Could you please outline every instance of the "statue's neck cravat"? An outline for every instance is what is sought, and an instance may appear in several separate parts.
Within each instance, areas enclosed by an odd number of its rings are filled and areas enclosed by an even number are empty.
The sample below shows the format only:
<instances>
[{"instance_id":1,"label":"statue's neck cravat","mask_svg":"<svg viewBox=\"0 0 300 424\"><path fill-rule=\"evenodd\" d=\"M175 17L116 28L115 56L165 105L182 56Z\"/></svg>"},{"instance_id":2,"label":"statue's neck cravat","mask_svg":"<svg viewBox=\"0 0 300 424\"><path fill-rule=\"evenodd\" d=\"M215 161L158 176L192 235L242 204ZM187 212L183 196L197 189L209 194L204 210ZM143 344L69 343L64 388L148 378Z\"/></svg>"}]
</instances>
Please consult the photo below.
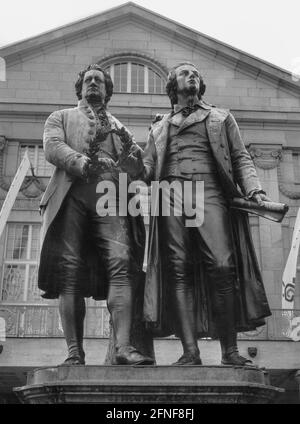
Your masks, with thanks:
<instances>
[{"instance_id":1,"label":"statue's neck cravat","mask_svg":"<svg viewBox=\"0 0 300 424\"><path fill-rule=\"evenodd\" d=\"M178 113L181 113L185 118L189 116L190 114L194 112L201 107L200 103L199 102L195 103L196 104L185 106L175 105L174 108L172 115L173 116Z\"/></svg>"}]
</instances>

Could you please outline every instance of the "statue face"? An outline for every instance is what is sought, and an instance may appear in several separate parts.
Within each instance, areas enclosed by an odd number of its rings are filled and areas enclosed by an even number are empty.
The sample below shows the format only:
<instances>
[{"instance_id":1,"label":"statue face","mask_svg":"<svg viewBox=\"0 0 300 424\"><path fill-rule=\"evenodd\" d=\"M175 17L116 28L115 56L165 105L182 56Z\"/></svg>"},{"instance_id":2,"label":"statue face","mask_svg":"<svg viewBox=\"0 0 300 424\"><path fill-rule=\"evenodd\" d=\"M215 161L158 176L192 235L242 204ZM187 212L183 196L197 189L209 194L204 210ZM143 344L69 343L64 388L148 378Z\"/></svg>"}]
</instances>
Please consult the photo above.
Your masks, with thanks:
<instances>
[{"instance_id":1,"label":"statue face","mask_svg":"<svg viewBox=\"0 0 300 424\"><path fill-rule=\"evenodd\" d=\"M97 70L90 70L85 73L82 86L82 97L89 101L104 102L106 96L105 79L104 75L101 71Z\"/></svg>"},{"instance_id":2,"label":"statue face","mask_svg":"<svg viewBox=\"0 0 300 424\"><path fill-rule=\"evenodd\" d=\"M178 86L177 91L178 94L189 95L195 95L199 93L200 85L200 75L198 70L194 66L186 64L187 65L182 65L175 70L176 77Z\"/></svg>"}]
</instances>

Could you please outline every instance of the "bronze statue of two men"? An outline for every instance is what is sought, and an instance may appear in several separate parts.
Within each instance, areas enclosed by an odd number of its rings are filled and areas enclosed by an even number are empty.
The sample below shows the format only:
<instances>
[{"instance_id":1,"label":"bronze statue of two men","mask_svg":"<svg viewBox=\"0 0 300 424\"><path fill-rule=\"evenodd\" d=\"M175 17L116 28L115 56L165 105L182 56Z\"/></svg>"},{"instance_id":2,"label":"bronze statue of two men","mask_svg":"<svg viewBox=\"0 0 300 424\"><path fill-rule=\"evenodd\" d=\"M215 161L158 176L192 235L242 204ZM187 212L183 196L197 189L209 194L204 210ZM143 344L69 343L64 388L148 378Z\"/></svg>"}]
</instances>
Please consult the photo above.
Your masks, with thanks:
<instances>
[{"instance_id":1,"label":"bronze statue of two men","mask_svg":"<svg viewBox=\"0 0 300 424\"><path fill-rule=\"evenodd\" d=\"M143 354L130 344L133 305L138 285L144 284L144 324L154 335L165 336L176 334L181 340L184 352L175 365L202 365L197 340L202 337L211 337L220 339L223 364L244 366L252 362L239 355L237 344L237 332L251 330L263 324L270 312L251 237L247 214L230 208L230 200L237 197L250 199L258 203L268 200L260 184L255 168L242 140L235 120L229 112L209 105L203 99L205 84L196 66L187 62L178 65L169 72L166 90L171 102L171 112L157 117L151 127L147 144L144 151L135 143L130 133L106 108L113 92L113 85L109 74L97 65L91 65L79 74L75 87L79 102L77 107L53 112L45 123L44 140L45 156L56 168L41 202L43 218L41 255L38 280L45 298L59 298L59 311L68 348L67 364L84 364L83 327L85 312L85 297L91 296L95 299L106 299L115 335L117 364L154 364L153 358ZM165 194L161 188L156 204L156 214L151 212L146 280L142 269L145 244L145 234L142 216L115 214L99 215L96 204L101 194L97 188L100 181L109 181L117 185L120 174L128 175L128 181L143 181L150 185L154 181L178 188L168 191L169 213L162 213ZM201 193L202 219L199 225L188 226L186 213L177 213L178 203L184 211L187 201L192 208ZM199 181L204 189L199 192ZM178 193L183 194L178 201Z\"/></svg>"}]
</instances>

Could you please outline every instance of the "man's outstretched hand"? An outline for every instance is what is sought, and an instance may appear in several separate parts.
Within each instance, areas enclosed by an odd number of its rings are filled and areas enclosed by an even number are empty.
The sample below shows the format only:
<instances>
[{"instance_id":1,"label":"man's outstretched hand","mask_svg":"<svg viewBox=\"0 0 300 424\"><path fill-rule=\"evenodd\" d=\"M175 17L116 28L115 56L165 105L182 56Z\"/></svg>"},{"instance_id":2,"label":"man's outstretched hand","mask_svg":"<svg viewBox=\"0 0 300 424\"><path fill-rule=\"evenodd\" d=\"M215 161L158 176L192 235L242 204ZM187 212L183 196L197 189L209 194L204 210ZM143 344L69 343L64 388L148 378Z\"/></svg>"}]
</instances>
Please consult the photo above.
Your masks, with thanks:
<instances>
[{"instance_id":1,"label":"man's outstretched hand","mask_svg":"<svg viewBox=\"0 0 300 424\"><path fill-rule=\"evenodd\" d=\"M109 158L97 158L94 160L88 159L85 164L84 167L83 172L83 176L88 179L89 178L97 177L106 172L112 171L116 169L117 165L115 161L113 159Z\"/></svg>"}]
</instances>

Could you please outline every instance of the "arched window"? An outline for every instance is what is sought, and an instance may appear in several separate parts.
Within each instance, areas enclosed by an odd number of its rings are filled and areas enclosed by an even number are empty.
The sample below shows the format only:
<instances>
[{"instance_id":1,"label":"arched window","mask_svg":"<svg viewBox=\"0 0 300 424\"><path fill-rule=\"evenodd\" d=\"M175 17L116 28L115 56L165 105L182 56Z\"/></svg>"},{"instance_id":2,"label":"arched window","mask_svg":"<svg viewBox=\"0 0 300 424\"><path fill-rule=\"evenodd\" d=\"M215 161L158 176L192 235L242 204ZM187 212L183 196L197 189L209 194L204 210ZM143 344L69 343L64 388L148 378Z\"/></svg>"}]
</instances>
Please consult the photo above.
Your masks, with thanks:
<instances>
[{"instance_id":1,"label":"arched window","mask_svg":"<svg viewBox=\"0 0 300 424\"><path fill-rule=\"evenodd\" d=\"M160 75L157 71L150 66L133 61L126 61L122 62L115 62L105 67L105 70L110 73L114 84L114 92L127 93L135 93L158 94L165 94L165 89L166 81L164 77Z\"/></svg>"},{"instance_id":2,"label":"arched window","mask_svg":"<svg viewBox=\"0 0 300 424\"><path fill-rule=\"evenodd\" d=\"M39 251L39 247L40 223L8 223L6 229L6 239L4 249L4 253L3 272L0 297L0 302L35 302L44 303L40 296L40 291L37 285L37 266Z\"/></svg>"}]
</instances>

